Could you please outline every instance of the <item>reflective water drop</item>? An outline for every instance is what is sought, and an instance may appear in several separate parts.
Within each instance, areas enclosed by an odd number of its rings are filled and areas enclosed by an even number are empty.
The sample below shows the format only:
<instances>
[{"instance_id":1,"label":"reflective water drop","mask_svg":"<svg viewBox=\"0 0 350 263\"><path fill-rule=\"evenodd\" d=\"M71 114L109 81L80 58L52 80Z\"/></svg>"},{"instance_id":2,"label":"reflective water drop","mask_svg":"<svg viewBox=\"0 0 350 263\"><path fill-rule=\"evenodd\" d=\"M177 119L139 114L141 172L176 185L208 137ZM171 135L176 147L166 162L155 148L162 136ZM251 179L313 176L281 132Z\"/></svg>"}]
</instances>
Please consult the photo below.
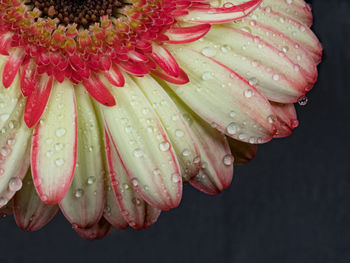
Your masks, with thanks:
<instances>
[{"instance_id":1,"label":"reflective water drop","mask_svg":"<svg viewBox=\"0 0 350 263\"><path fill-rule=\"evenodd\" d=\"M251 98L253 94L253 91L249 89L248 89L244 91L244 96L247 98Z\"/></svg>"},{"instance_id":2,"label":"reflective water drop","mask_svg":"<svg viewBox=\"0 0 350 263\"><path fill-rule=\"evenodd\" d=\"M184 149L184 151L182 153L183 156L186 157L190 155L191 153L188 149Z\"/></svg>"},{"instance_id":3,"label":"reflective water drop","mask_svg":"<svg viewBox=\"0 0 350 263\"><path fill-rule=\"evenodd\" d=\"M84 190L79 188L79 189L76 190L74 195L75 195L76 198L79 198L83 196L84 192Z\"/></svg>"},{"instance_id":4,"label":"reflective water drop","mask_svg":"<svg viewBox=\"0 0 350 263\"><path fill-rule=\"evenodd\" d=\"M170 146L171 145L167 142L162 142L161 144L160 142L159 148L161 151L165 151L169 150Z\"/></svg>"},{"instance_id":5,"label":"reflective water drop","mask_svg":"<svg viewBox=\"0 0 350 263\"><path fill-rule=\"evenodd\" d=\"M135 151L133 152L135 157L139 158L143 156L143 154L142 150L141 150L137 148L138 149L133 150Z\"/></svg>"},{"instance_id":6,"label":"reflective water drop","mask_svg":"<svg viewBox=\"0 0 350 263\"><path fill-rule=\"evenodd\" d=\"M202 49L202 54L208 57L212 57L216 55L217 51L214 49L210 47L205 47L207 48Z\"/></svg>"},{"instance_id":7,"label":"reflective water drop","mask_svg":"<svg viewBox=\"0 0 350 263\"><path fill-rule=\"evenodd\" d=\"M175 134L177 137L181 137L184 136L184 132L181 130L177 129L175 132Z\"/></svg>"},{"instance_id":8,"label":"reflective water drop","mask_svg":"<svg viewBox=\"0 0 350 263\"><path fill-rule=\"evenodd\" d=\"M62 166L64 164L64 160L61 158L59 158L55 160L55 164L58 166Z\"/></svg>"},{"instance_id":9,"label":"reflective water drop","mask_svg":"<svg viewBox=\"0 0 350 263\"><path fill-rule=\"evenodd\" d=\"M132 185L135 187L137 187L139 183L137 178L133 178L131 181Z\"/></svg>"},{"instance_id":10,"label":"reflective water drop","mask_svg":"<svg viewBox=\"0 0 350 263\"><path fill-rule=\"evenodd\" d=\"M307 105L308 101L308 98L305 96L303 97L298 101L299 105L303 106Z\"/></svg>"},{"instance_id":11,"label":"reflective water drop","mask_svg":"<svg viewBox=\"0 0 350 263\"><path fill-rule=\"evenodd\" d=\"M232 135L236 134L236 133L238 129L237 124L233 122L231 123L227 126L226 130L228 134Z\"/></svg>"},{"instance_id":12,"label":"reflective water drop","mask_svg":"<svg viewBox=\"0 0 350 263\"><path fill-rule=\"evenodd\" d=\"M178 183L180 181L180 177L178 173L174 173L171 175L171 179L174 183Z\"/></svg>"},{"instance_id":13,"label":"reflective water drop","mask_svg":"<svg viewBox=\"0 0 350 263\"><path fill-rule=\"evenodd\" d=\"M20 178L16 177L12 177L9 181L9 187L10 191L15 192L16 192L22 188L22 180Z\"/></svg>"},{"instance_id":14,"label":"reflective water drop","mask_svg":"<svg viewBox=\"0 0 350 263\"><path fill-rule=\"evenodd\" d=\"M57 137L61 137L65 135L66 131L64 128L57 128L55 133Z\"/></svg>"},{"instance_id":15,"label":"reflective water drop","mask_svg":"<svg viewBox=\"0 0 350 263\"><path fill-rule=\"evenodd\" d=\"M96 181L96 177L94 176L90 176L87 181L88 184L91 185Z\"/></svg>"},{"instance_id":16,"label":"reflective water drop","mask_svg":"<svg viewBox=\"0 0 350 263\"><path fill-rule=\"evenodd\" d=\"M224 165L229 166L231 166L233 163L233 156L229 154L227 156L226 154L223 158L223 161Z\"/></svg>"}]
</instances>

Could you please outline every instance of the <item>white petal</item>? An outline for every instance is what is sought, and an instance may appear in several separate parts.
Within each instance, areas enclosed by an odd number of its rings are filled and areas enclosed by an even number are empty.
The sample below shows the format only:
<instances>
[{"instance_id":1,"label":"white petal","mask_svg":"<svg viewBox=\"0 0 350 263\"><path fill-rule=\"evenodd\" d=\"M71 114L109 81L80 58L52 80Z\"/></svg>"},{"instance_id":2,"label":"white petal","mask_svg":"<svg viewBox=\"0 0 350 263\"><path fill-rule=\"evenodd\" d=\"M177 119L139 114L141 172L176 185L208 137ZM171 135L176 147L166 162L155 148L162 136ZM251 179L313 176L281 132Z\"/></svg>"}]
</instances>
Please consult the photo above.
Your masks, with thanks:
<instances>
[{"instance_id":1,"label":"white petal","mask_svg":"<svg viewBox=\"0 0 350 263\"><path fill-rule=\"evenodd\" d=\"M147 76L141 78L133 78L152 105L168 135L171 141L171 143L177 155L177 158L181 167L181 174L184 180L188 180L192 177L198 174L201 164L199 157L199 153L195 142L190 132L189 133L190 128L182 116L180 112L170 97L164 90L162 86L151 77Z\"/></svg>"},{"instance_id":2,"label":"white petal","mask_svg":"<svg viewBox=\"0 0 350 263\"><path fill-rule=\"evenodd\" d=\"M76 163L77 139L77 125L76 106L74 88L70 81L67 80L62 83L55 82L47 107L40 122L36 127L33 135L32 148L31 165L34 182L36 188L42 201L48 204L55 204L60 202L68 190L72 180ZM55 148L59 145L59 149Z\"/></svg>"},{"instance_id":3,"label":"white petal","mask_svg":"<svg viewBox=\"0 0 350 263\"><path fill-rule=\"evenodd\" d=\"M90 97L83 87L80 85L75 88L77 104L78 130L78 135L77 162L74 177L71 185L66 195L60 204L61 210L70 222L82 228L86 228L95 225L100 219L102 215L104 206L104 177L106 173L104 165L104 151L103 134L96 117L96 113L91 102ZM56 146L56 150L62 150L60 145Z\"/></svg>"}]
</instances>

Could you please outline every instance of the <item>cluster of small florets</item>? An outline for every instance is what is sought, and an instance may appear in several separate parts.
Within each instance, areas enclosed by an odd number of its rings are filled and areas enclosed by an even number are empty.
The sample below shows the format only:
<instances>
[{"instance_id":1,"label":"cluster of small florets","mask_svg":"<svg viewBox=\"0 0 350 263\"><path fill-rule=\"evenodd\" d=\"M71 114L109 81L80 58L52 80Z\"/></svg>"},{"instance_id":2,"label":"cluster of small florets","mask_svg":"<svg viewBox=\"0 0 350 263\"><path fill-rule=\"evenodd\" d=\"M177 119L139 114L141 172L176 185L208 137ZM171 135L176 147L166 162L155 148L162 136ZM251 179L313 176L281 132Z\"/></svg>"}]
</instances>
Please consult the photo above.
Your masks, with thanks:
<instances>
[{"instance_id":1,"label":"cluster of small florets","mask_svg":"<svg viewBox=\"0 0 350 263\"><path fill-rule=\"evenodd\" d=\"M183 14L183 6L176 3L178 1L134 0L129 4L108 0L96 0L95 12L83 7L78 8L78 4L69 4L67 0L56 1L50 0L45 1L39 0L29 3L24 0L0 0L0 38L6 42L0 53L7 55L10 47L23 47L23 61L30 58L35 60L37 68L33 70L40 74L46 73L61 82L66 78L71 79L74 83L78 83L84 79L89 78L92 72L108 70L114 64L118 64L127 72L137 62L140 75L147 74L156 65L148 58L148 54L152 52L151 41L163 42L169 39L162 33L175 23L175 17ZM92 0L86 0L87 8L91 6ZM67 4L72 9L62 8L63 3ZM77 12L82 12L81 16L73 17Z\"/></svg>"}]
</instances>

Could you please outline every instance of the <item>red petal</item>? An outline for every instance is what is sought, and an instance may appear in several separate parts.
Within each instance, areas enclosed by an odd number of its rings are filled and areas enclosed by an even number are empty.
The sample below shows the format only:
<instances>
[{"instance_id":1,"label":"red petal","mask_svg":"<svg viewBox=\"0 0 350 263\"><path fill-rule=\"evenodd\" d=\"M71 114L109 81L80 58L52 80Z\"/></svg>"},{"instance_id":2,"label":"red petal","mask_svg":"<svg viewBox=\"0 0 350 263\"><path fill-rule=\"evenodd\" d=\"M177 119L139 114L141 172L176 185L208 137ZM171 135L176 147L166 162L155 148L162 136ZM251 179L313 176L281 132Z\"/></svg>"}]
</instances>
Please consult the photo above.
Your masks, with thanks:
<instances>
[{"instance_id":1,"label":"red petal","mask_svg":"<svg viewBox=\"0 0 350 263\"><path fill-rule=\"evenodd\" d=\"M83 82L82 82L86 89L93 98L102 104L106 106L112 106L116 105L116 102L113 96L108 89L95 74L92 74L90 78L88 79L83 80Z\"/></svg>"},{"instance_id":2,"label":"red petal","mask_svg":"<svg viewBox=\"0 0 350 263\"><path fill-rule=\"evenodd\" d=\"M104 75L112 85L119 87L123 87L125 83L125 80L121 72L117 66L115 65L113 65L110 70L106 71L104 71Z\"/></svg>"},{"instance_id":3,"label":"red petal","mask_svg":"<svg viewBox=\"0 0 350 263\"><path fill-rule=\"evenodd\" d=\"M153 74L170 83L181 85L185 84L189 82L189 79L186 73L180 68L180 73L178 77L174 77L169 75L162 70L163 69L158 68L158 69L152 71L152 75Z\"/></svg>"},{"instance_id":4,"label":"red petal","mask_svg":"<svg viewBox=\"0 0 350 263\"><path fill-rule=\"evenodd\" d=\"M28 96L32 93L36 84L38 80L38 75L36 69L37 68L36 63L32 58L23 68L21 75L20 85L23 96L27 97Z\"/></svg>"},{"instance_id":5,"label":"red petal","mask_svg":"<svg viewBox=\"0 0 350 263\"><path fill-rule=\"evenodd\" d=\"M33 91L27 100L25 108L24 117L25 122L29 128L33 127L39 120L41 116L44 111L50 95L52 87L53 82L53 78L46 75L41 75L35 86Z\"/></svg>"},{"instance_id":6,"label":"red petal","mask_svg":"<svg viewBox=\"0 0 350 263\"><path fill-rule=\"evenodd\" d=\"M80 228L74 227L75 231L83 238L89 240L93 240L100 239L106 236L112 231L112 227L106 219L102 217L100 221L95 225L90 228Z\"/></svg>"},{"instance_id":7,"label":"red petal","mask_svg":"<svg viewBox=\"0 0 350 263\"><path fill-rule=\"evenodd\" d=\"M9 33L7 33L0 35L0 54L3 55L7 56L9 55L8 51L11 45L13 33L7 32Z\"/></svg>"}]
</instances>

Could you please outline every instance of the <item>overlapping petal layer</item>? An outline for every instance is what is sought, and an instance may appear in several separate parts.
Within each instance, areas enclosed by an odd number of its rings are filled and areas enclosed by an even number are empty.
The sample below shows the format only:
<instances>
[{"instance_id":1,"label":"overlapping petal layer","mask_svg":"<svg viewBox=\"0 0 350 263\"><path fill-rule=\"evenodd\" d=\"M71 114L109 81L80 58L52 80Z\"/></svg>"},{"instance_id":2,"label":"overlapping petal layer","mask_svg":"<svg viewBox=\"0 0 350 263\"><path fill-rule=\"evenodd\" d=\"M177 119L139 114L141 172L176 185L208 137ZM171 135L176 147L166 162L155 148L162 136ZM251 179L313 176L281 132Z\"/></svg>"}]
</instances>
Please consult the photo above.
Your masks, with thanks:
<instances>
[{"instance_id":1,"label":"overlapping petal layer","mask_svg":"<svg viewBox=\"0 0 350 263\"><path fill-rule=\"evenodd\" d=\"M168 210L178 206L181 200L183 183L187 182L206 194L217 194L229 186L233 175L233 164L245 164L255 157L258 144L289 135L298 124L294 103L301 100L317 81L317 64L321 61L322 47L309 27L312 23L311 8L302 0L277 0L213 1L193 0L135 1L118 9L121 16L105 15L87 28L47 17L37 8L24 7L24 0L3 0L0 4L0 215L6 215L13 211L17 224L25 230L32 231L40 228L50 221L59 208L79 235L87 239L101 238L110 233L112 227L141 229L149 227L157 220L162 210Z\"/></svg>"}]
</instances>

